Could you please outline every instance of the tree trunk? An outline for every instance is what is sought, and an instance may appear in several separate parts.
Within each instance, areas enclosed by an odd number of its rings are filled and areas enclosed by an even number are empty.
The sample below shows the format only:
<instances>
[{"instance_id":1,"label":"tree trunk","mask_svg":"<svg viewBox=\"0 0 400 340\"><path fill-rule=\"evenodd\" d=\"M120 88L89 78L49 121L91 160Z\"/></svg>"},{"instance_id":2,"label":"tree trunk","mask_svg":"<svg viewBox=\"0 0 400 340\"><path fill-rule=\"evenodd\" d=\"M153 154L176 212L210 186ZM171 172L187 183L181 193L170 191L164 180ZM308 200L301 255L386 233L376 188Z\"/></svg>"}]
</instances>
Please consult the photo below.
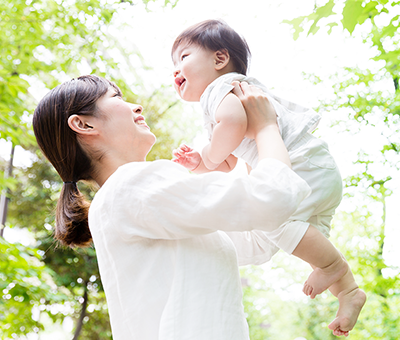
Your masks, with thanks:
<instances>
[{"instance_id":1,"label":"tree trunk","mask_svg":"<svg viewBox=\"0 0 400 340\"><path fill-rule=\"evenodd\" d=\"M73 340L78 340L79 336L83 326L83 320L85 316L88 302L88 291L87 284L88 286L88 282L87 279L84 283L84 292L83 296L84 302L83 300L80 316L78 320Z\"/></svg>"},{"instance_id":2,"label":"tree trunk","mask_svg":"<svg viewBox=\"0 0 400 340\"><path fill-rule=\"evenodd\" d=\"M7 190L5 190L5 191L1 193L0 204L0 237L3 237L4 230L7 217L8 200L9 200L7 196ZM13 166L13 162L15 147L13 143L12 145L10 157L9 164L8 168L5 173L5 178L7 178L11 177L12 173Z\"/></svg>"}]
</instances>

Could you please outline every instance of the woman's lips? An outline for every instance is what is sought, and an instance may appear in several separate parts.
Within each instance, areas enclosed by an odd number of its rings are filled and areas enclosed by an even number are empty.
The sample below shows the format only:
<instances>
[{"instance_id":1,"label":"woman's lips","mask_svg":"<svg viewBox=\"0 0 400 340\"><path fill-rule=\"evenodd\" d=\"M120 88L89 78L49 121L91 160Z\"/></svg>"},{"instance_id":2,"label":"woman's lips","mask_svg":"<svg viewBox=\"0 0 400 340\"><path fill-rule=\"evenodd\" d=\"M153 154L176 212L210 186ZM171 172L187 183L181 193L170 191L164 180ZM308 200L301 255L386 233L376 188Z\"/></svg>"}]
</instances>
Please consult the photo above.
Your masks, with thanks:
<instances>
[{"instance_id":1,"label":"woman's lips","mask_svg":"<svg viewBox=\"0 0 400 340\"><path fill-rule=\"evenodd\" d=\"M139 117L135 119L135 123L138 125L144 126L145 127L149 129L149 128L145 122L144 117L140 116Z\"/></svg>"}]
</instances>

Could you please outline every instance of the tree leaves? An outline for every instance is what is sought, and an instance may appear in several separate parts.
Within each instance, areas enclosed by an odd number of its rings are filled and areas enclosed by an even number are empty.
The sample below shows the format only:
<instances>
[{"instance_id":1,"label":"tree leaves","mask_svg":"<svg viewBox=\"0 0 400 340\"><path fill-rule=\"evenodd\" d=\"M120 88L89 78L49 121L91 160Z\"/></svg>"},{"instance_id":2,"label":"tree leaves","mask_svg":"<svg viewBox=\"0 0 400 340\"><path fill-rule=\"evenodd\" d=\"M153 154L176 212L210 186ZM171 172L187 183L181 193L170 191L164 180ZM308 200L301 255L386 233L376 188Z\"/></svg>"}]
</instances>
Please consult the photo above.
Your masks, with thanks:
<instances>
[{"instance_id":1,"label":"tree leaves","mask_svg":"<svg viewBox=\"0 0 400 340\"><path fill-rule=\"evenodd\" d=\"M357 24L361 24L365 21L368 16L362 16L363 12L364 12L363 1L361 0L351 0L346 2L342 12L343 18L341 22L342 22L343 28L348 30L350 34L351 33L353 32L355 27Z\"/></svg>"},{"instance_id":2,"label":"tree leaves","mask_svg":"<svg viewBox=\"0 0 400 340\"><path fill-rule=\"evenodd\" d=\"M53 296L58 294L61 301L68 297L65 294L59 293L56 288L47 283L53 273L41 262L36 250L19 244L10 244L0 237L0 291L2 291L2 295L0 299L0 314L1 332L2 338L11 338L15 335L24 335L26 330L35 328L40 329L44 327L31 317L32 313L32 308L38 308L46 301L52 300Z\"/></svg>"},{"instance_id":3,"label":"tree leaves","mask_svg":"<svg viewBox=\"0 0 400 340\"><path fill-rule=\"evenodd\" d=\"M284 20L281 22L289 24L293 27L294 31L293 36L294 40L297 40L302 32L304 31L304 27L308 22L312 22L312 24L308 31L307 35L316 34L320 28L317 23L322 19L337 14L332 10L335 4L334 0L330 0L323 6L317 7L314 12L307 16L302 16L295 18L291 20ZM332 27L338 25L335 23L331 23L330 26L332 30Z\"/></svg>"}]
</instances>

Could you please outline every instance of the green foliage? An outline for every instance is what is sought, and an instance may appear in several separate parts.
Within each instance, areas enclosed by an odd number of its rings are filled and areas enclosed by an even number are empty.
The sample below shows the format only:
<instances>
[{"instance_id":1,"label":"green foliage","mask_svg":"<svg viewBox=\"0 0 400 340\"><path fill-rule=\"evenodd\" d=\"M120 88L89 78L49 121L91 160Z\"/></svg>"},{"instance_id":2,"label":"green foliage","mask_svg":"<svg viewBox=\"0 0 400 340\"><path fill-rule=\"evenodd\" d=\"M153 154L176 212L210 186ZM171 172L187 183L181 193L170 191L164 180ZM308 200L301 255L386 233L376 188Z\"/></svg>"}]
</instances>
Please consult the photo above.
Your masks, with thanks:
<instances>
[{"instance_id":1,"label":"green foliage","mask_svg":"<svg viewBox=\"0 0 400 340\"><path fill-rule=\"evenodd\" d=\"M398 2L386 0L377 1L371 0L328 0L325 5L316 7L313 13L290 20L284 20L283 22L292 25L294 32L294 39L297 40L301 32L303 32L306 25L311 23L311 27L308 31L307 35L317 33L320 28L318 25L321 19L332 17L334 21L327 23L323 24L329 26L338 26L336 14L338 13L334 12L334 6L342 7L342 19L341 21L342 27L350 33L352 33L357 25L361 25L368 20L374 21L374 18L384 13L388 13L391 8L398 5Z\"/></svg>"},{"instance_id":2,"label":"green foliage","mask_svg":"<svg viewBox=\"0 0 400 340\"><path fill-rule=\"evenodd\" d=\"M44 306L50 302L55 303L61 303L68 299L68 295L64 292L56 287L50 278L54 276L53 271L44 265L36 249L24 246L20 244L10 244L0 237L0 290L2 293L0 300L0 318L2 339L14 338L17 335L24 335L28 331L33 330L37 332L44 327L37 319L32 319L32 312L35 307L37 312Z\"/></svg>"},{"instance_id":3,"label":"green foliage","mask_svg":"<svg viewBox=\"0 0 400 340\"><path fill-rule=\"evenodd\" d=\"M347 186L363 185L364 189L373 188L379 183L383 184L390 181L391 177L374 174L372 170L373 164L378 162L389 168L399 170L400 164L399 156L400 148L399 134L400 130L400 96L399 81L400 69L399 65L400 51L399 47L400 33L400 22L398 12L399 2L386 0L377 1L369 0L330 0L323 7L318 7L314 13L285 22L291 24L294 30L294 36L296 40L307 24L312 23L312 27L316 27L322 17L315 14L324 9L324 14L334 23L350 33L354 33L357 26L362 26L364 42L369 45L376 54L371 61L371 69L348 68L338 75L332 77L334 84L334 100L320 104L329 111L343 109L349 112L349 121L345 125L361 130L368 126L373 126L381 130L381 134L386 138L386 142L382 145L380 158L361 150L357 162L362 166L359 174L356 174L347 180ZM333 9L342 6L341 15L336 15ZM310 29L308 34L314 34L315 30ZM393 90L388 90L390 83Z\"/></svg>"},{"instance_id":4,"label":"green foliage","mask_svg":"<svg viewBox=\"0 0 400 340\"><path fill-rule=\"evenodd\" d=\"M0 111L0 138L12 141L14 145L29 147L35 144L34 138L29 123L29 115L33 110L35 102L28 90L34 80L39 78L51 88L57 83L57 75L63 73L77 73L77 66L82 58L99 59L96 53L101 43L101 26L110 22L113 12L111 5L102 6L99 0L68 2L59 2L51 0L31 1L20 0L10 1L0 0L0 29L2 33L0 39Z\"/></svg>"},{"instance_id":5,"label":"green foliage","mask_svg":"<svg viewBox=\"0 0 400 340\"><path fill-rule=\"evenodd\" d=\"M318 22L323 18L325 18L335 14L333 11L334 4L334 0L330 0L323 6L317 7L313 13L308 16L304 16L296 18L292 20L284 20L283 23L287 23L292 25L295 30L294 35L294 39L297 40L300 33L304 31L304 22L309 22L307 21L313 22L309 29L308 34L314 34L319 31L319 26L317 26ZM333 25L337 25L335 22Z\"/></svg>"}]
</instances>

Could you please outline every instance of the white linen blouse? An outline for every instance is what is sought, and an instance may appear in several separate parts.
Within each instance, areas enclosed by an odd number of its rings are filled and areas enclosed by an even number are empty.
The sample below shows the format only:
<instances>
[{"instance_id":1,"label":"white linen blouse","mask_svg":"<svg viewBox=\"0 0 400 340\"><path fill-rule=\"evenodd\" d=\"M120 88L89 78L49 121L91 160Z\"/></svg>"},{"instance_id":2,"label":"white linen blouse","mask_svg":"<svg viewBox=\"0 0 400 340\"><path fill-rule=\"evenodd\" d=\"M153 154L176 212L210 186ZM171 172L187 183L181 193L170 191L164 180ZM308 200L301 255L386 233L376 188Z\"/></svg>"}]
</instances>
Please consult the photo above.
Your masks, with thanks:
<instances>
[{"instance_id":1,"label":"white linen blouse","mask_svg":"<svg viewBox=\"0 0 400 340\"><path fill-rule=\"evenodd\" d=\"M96 194L89 211L89 224L97 254L101 279L105 290L114 340L240 340L249 339L248 328L242 304L242 293L238 268L238 264L261 263L270 259L269 242L260 230L272 230L280 226L296 209L299 204L309 193L309 186L287 166L275 159L263 159L248 177L216 172L199 175L193 175L180 165L167 160L128 163L118 168Z\"/></svg>"}]
</instances>

